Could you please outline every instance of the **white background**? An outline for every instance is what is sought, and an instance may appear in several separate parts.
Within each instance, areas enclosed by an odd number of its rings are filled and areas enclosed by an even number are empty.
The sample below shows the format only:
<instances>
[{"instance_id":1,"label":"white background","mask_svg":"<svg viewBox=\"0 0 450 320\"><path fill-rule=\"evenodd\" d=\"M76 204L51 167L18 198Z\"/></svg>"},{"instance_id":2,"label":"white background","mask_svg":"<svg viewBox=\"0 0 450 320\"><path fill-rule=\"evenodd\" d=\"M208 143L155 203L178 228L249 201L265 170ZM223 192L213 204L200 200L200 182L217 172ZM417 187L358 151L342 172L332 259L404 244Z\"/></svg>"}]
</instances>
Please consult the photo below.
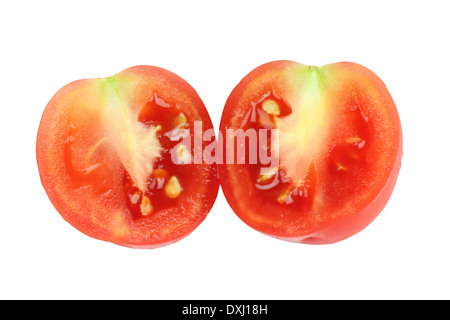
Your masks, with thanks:
<instances>
[{"instance_id":1,"label":"white background","mask_svg":"<svg viewBox=\"0 0 450 320\"><path fill-rule=\"evenodd\" d=\"M0 6L1 142L0 298L7 299L431 299L450 299L450 222L449 151L450 87L449 10L446 1L220 1L80 1L2 1ZM398 107L404 132L404 159L398 182L388 205L376 220L361 233L334 245L316 246L288 243L265 236L244 225L230 209L221 191L208 217L190 236L175 244L155 250L135 250L92 239L80 233L63 220L50 203L40 183L35 156L36 133L43 110L54 93L64 85L76 79L109 76L133 65L146 64L159 66L177 73L195 88L204 102L217 130L226 98L241 78L260 64L279 59L287 59L310 65L320 65L341 61L357 62L369 68L383 79Z\"/></svg>"}]
</instances>

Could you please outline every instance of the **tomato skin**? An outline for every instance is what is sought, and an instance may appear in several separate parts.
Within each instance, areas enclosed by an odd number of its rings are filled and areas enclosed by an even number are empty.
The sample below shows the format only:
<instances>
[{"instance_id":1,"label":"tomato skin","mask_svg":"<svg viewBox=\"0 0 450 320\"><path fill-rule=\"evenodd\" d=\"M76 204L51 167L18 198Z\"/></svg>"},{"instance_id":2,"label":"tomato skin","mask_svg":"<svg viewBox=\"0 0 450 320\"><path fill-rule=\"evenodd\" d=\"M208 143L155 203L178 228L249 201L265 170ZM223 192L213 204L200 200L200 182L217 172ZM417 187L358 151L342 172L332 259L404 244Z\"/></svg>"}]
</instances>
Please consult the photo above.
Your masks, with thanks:
<instances>
[{"instance_id":1,"label":"tomato skin","mask_svg":"<svg viewBox=\"0 0 450 320\"><path fill-rule=\"evenodd\" d=\"M308 244L332 244L346 239L358 233L366 228L381 212L389 201L393 191L400 171L402 154L402 138L400 138L400 145L398 154L391 174L386 184L383 188L378 196L371 202L367 206L363 208L355 215L347 217L336 223L323 229L304 236L292 237L281 237L275 236L276 238L287 241Z\"/></svg>"},{"instance_id":2,"label":"tomato skin","mask_svg":"<svg viewBox=\"0 0 450 320\"><path fill-rule=\"evenodd\" d=\"M310 244L329 244L343 240L361 231L376 218L386 205L393 191L400 169L402 154L402 134L400 122L395 105L383 82L371 71L355 63L343 62L317 68L320 81L320 94L326 104L331 104L327 110L343 109L337 104L349 101L356 91L361 103L361 112L364 119L369 115L368 126L369 143L365 147L369 153L367 163L355 165L359 166L355 177L361 178L361 188L354 187L358 182L348 183L335 190L347 196L346 200L339 199L330 191L319 199L325 204L312 209L300 211L273 203L267 202L266 197L253 188L249 166L239 164L219 164L220 181L226 199L237 216L250 227L264 234L286 241ZM258 67L242 79L229 96L224 109L220 125L221 133L228 128L239 128L250 105L267 92L272 91L294 105L296 97L301 96L300 92L308 92L309 88L306 79L312 74L309 67L290 61L273 61ZM315 158L316 164L329 161L333 143L333 136L340 142L339 133L345 131L346 121L337 113L326 118L330 128L330 132L325 140L320 156ZM321 165L317 190L333 190L339 184L341 172L330 174L325 165ZM372 145L381 144L383 156L378 156L376 148ZM382 157L386 158L384 165L380 167L381 172L377 172L377 165L382 163ZM344 178L348 181L359 181L349 178ZM279 163L283 167L283 157ZM280 146L284 143L280 137Z\"/></svg>"},{"instance_id":3,"label":"tomato skin","mask_svg":"<svg viewBox=\"0 0 450 320\"><path fill-rule=\"evenodd\" d=\"M184 165L179 171L186 171L186 181L181 181L183 190L179 197L153 215L137 219L133 219L126 201L125 185L126 171L122 162L123 154L119 156L115 147L121 146L122 142L109 145L111 134L115 129L108 131L104 119L106 113L111 113L108 104L111 100L110 93L105 93L105 88L110 88L109 82L116 84L122 99L129 108L128 113L137 117L136 112L154 95L153 91L164 97L172 105L184 113L189 124L195 121L202 121L204 131L212 128L212 124L205 106L196 92L186 81L173 73L161 68L150 66L136 66L127 69L108 79L86 79L73 82L60 89L50 101L44 111L37 135L36 150L37 163L42 184L50 200L63 219L81 232L93 238L132 248L157 248L176 242L193 232L206 217L215 201L219 186L217 168L215 164L194 164ZM87 173L92 169L94 173L93 178L83 178L85 183L77 184L73 172L79 171ZM86 170L83 166L86 155L92 158ZM68 156L68 146L74 140L74 152Z\"/></svg>"}]
</instances>

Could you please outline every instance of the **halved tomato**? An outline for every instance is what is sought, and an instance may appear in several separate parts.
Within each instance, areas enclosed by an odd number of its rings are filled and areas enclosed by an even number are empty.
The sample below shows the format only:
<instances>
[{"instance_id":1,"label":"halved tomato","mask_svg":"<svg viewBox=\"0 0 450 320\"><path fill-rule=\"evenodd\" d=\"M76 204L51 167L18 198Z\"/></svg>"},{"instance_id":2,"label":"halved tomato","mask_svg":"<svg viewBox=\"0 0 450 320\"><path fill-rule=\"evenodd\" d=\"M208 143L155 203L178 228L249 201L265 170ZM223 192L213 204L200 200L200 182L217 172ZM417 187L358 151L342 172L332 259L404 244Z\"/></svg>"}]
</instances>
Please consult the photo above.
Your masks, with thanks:
<instances>
[{"instance_id":1,"label":"halved tomato","mask_svg":"<svg viewBox=\"0 0 450 320\"><path fill-rule=\"evenodd\" d=\"M212 129L212 123L205 107L195 90L183 79L167 70L151 66L134 66L108 78L79 80L69 84L57 92L46 107L42 117L37 137L37 160L42 183L52 203L63 218L80 231L94 238L130 247L152 248L170 244L188 235L205 219L215 200L219 186L216 164L189 162L193 149L188 145L180 144L176 136L177 132L193 135L190 129L195 121L201 121L203 130ZM184 161L176 161L178 157Z\"/></svg>"},{"instance_id":2,"label":"halved tomato","mask_svg":"<svg viewBox=\"0 0 450 320\"><path fill-rule=\"evenodd\" d=\"M256 148L251 149L250 133L245 135L245 161L227 162L219 166L220 179L225 196L235 213L249 226L265 234L288 241L316 244L334 243L349 237L365 228L383 209L391 195L399 172L402 154L402 132L399 118L394 102L384 84L373 72L358 64L345 62L316 67L307 66L291 61L275 61L263 65L250 72L234 89L227 100L219 128L222 133L241 128L245 132L266 130L272 138L276 132L276 138L256 139L257 150L271 150L271 161L260 157L255 161L249 161ZM228 154L239 144L227 140L224 151Z\"/></svg>"}]
</instances>

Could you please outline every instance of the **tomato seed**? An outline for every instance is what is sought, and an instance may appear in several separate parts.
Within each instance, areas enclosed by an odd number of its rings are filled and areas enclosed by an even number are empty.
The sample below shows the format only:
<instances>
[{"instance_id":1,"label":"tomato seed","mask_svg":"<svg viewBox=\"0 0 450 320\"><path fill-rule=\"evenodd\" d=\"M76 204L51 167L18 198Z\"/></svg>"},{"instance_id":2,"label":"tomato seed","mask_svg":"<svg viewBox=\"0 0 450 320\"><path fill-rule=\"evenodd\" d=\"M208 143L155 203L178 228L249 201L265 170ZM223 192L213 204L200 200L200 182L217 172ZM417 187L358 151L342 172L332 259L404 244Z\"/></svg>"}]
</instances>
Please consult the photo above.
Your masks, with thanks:
<instances>
[{"instance_id":1,"label":"tomato seed","mask_svg":"<svg viewBox=\"0 0 450 320\"><path fill-rule=\"evenodd\" d=\"M280 114L280 108L278 104L278 103L271 99L266 99L262 104L262 109L267 113L271 115L279 116Z\"/></svg>"},{"instance_id":2,"label":"tomato seed","mask_svg":"<svg viewBox=\"0 0 450 320\"><path fill-rule=\"evenodd\" d=\"M173 127L176 128L183 128L186 124L187 120L184 114L182 113L181 113L176 117L175 118L173 122Z\"/></svg>"},{"instance_id":3,"label":"tomato seed","mask_svg":"<svg viewBox=\"0 0 450 320\"><path fill-rule=\"evenodd\" d=\"M150 215L153 211L153 207L149 198L150 197L144 196L143 197L140 207L142 215L145 216Z\"/></svg>"},{"instance_id":4,"label":"tomato seed","mask_svg":"<svg viewBox=\"0 0 450 320\"><path fill-rule=\"evenodd\" d=\"M350 137L346 139L346 143L351 144L357 144L361 142L362 140L361 138L357 137Z\"/></svg>"},{"instance_id":5,"label":"tomato seed","mask_svg":"<svg viewBox=\"0 0 450 320\"><path fill-rule=\"evenodd\" d=\"M172 176L167 183L164 188L164 191L166 195L170 198L175 198L179 196L181 192L181 188L180 184L178 180L175 176Z\"/></svg>"},{"instance_id":6,"label":"tomato seed","mask_svg":"<svg viewBox=\"0 0 450 320\"><path fill-rule=\"evenodd\" d=\"M260 184L265 184L271 181L275 176L278 172L279 167L275 167L271 168L260 168L260 171L261 173L257 179L257 182Z\"/></svg>"}]
</instances>

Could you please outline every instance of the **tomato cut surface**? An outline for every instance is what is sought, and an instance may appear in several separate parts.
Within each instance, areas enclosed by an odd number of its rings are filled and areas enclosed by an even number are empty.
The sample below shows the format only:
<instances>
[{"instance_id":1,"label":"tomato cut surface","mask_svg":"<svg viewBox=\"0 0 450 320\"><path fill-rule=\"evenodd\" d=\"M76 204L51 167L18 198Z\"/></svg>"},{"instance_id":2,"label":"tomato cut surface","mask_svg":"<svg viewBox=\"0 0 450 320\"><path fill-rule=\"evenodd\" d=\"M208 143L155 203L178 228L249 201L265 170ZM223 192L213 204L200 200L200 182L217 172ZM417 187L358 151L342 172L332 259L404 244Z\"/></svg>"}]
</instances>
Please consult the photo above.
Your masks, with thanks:
<instances>
[{"instance_id":1,"label":"tomato cut surface","mask_svg":"<svg viewBox=\"0 0 450 320\"><path fill-rule=\"evenodd\" d=\"M345 62L316 67L311 67L290 61L274 61L261 66L249 73L234 89L227 100L220 124L220 131L225 132L231 129L242 129L246 132L268 130L270 136L277 135L277 139L257 139L257 148L271 150L272 160L277 160L275 165L260 158L255 162L227 162L219 166L222 187L227 200L237 215L249 226L266 234L288 241L317 244L333 243L349 237L365 228L384 208L392 192L399 172L402 153L402 135L400 121L394 102L384 84L376 75L366 68L354 63ZM252 154L250 138L245 146L245 159L250 161ZM229 153L231 144L225 143L224 152Z\"/></svg>"},{"instance_id":2,"label":"tomato cut surface","mask_svg":"<svg viewBox=\"0 0 450 320\"><path fill-rule=\"evenodd\" d=\"M42 117L37 138L37 160L42 183L51 201L62 217L80 231L94 238L130 247L153 248L170 244L188 235L205 219L215 200L219 185L216 165L190 161L193 150L189 145L181 145L175 134L179 131L193 136L192 128L195 121L201 121L203 130L212 129L212 123L205 107L194 89L180 77L164 69L150 66L135 66L108 78L78 80L69 84L56 93L47 106Z\"/></svg>"}]
</instances>

